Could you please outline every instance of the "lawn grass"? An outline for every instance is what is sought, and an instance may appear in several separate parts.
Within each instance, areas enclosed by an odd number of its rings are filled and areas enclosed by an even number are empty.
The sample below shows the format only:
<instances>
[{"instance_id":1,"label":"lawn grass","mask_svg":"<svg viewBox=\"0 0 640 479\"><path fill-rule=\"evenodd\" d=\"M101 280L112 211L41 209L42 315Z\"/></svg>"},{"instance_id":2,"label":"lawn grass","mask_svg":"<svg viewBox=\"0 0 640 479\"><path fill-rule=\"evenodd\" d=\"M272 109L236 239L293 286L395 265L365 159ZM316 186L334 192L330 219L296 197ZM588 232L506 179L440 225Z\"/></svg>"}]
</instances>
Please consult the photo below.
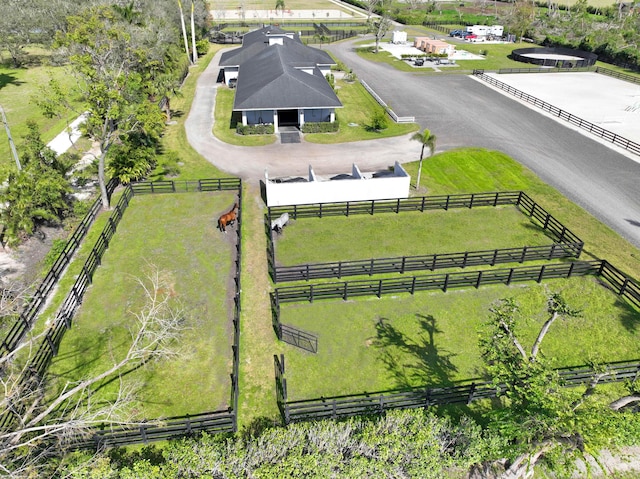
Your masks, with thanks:
<instances>
[{"instance_id":1,"label":"lawn grass","mask_svg":"<svg viewBox=\"0 0 640 479\"><path fill-rule=\"evenodd\" d=\"M236 124L231 120L232 116L233 103L236 91L225 86L218 86L215 101L215 121L213 129L214 135L224 142L235 145L244 146L261 146L270 144L275 142L276 138L276 134L266 135L241 135L236 133Z\"/></svg>"},{"instance_id":2,"label":"lawn grass","mask_svg":"<svg viewBox=\"0 0 640 479\"><path fill-rule=\"evenodd\" d=\"M549 291L561 291L568 303L582 311L580 317L555 322L544 341L542 351L555 367L583 365L589 361L604 362L640 359L640 313L621 300L591 276L523 285L491 286L468 290L457 290L446 292L420 292L413 295L361 299L347 302L323 301L306 304L281 304L281 322L318 335L318 354L312 354L289 345L285 352L289 398L293 400L428 385L446 385L480 376L482 363L478 346L478 333L489 316L488 311L493 302L501 298L515 297L522 306L521 317L517 323L517 334L526 349L531 347L539 330L548 317L546 310L546 296Z\"/></svg>"},{"instance_id":3,"label":"lawn grass","mask_svg":"<svg viewBox=\"0 0 640 479\"><path fill-rule=\"evenodd\" d=\"M336 93L344 107L335 111L340 130L335 133L324 133L304 134L305 141L315 143L330 144L383 138L403 135L419 130L418 123L402 124L395 123L389 118L388 127L379 131L373 129L369 126L376 111L380 111L381 107L376 101L364 88L360 82L348 82L339 79L336 83Z\"/></svg>"},{"instance_id":4,"label":"lawn grass","mask_svg":"<svg viewBox=\"0 0 640 479\"><path fill-rule=\"evenodd\" d=\"M301 264L402 256L451 253L460 252L547 245L554 241L545 234L543 229L533 224L530 219L515 207L482 207L473 209L431 210L422 212L403 212L399 214L354 215L347 217L306 218L291 221L283 235L276 235L276 258L278 262L288 266Z\"/></svg>"},{"instance_id":5,"label":"lawn grass","mask_svg":"<svg viewBox=\"0 0 640 479\"><path fill-rule=\"evenodd\" d=\"M19 156L24 137L28 131L27 120L33 120L39 127L43 141L47 143L67 127L67 122L71 122L77 117L79 113L65 112L62 118L45 118L33 100L38 96L40 87L46 86L50 78L56 79L63 88L70 88L76 81L67 68L63 67L37 66L15 69L0 63L0 103L5 111L8 123L11 129L11 134L18 150ZM4 178L7 172L16 168L8 140L3 126L0 135L0 178ZM71 103L75 103L72 98Z\"/></svg>"},{"instance_id":6,"label":"lawn grass","mask_svg":"<svg viewBox=\"0 0 640 479\"><path fill-rule=\"evenodd\" d=\"M636 279L640 279L640 250L632 245L611 229L583 209L566 198L552 187L543 182L529 170L503 153L477 148L463 148L438 154L423 161L422 182L430 195L440 195L489 191L523 190L557 219L585 242L585 246L582 259L605 259L615 266ZM417 172L418 162L402 165L413 178Z\"/></svg>"},{"instance_id":7,"label":"lawn grass","mask_svg":"<svg viewBox=\"0 0 640 479\"><path fill-rule=\"evenodd\" d=\"M58 381L73 380L108 368L112 361L126 350L129 336L128 327L133 324L132 312L140 309L144 298L137 281L148 273L151 264L156 267L169 279L171 291L186 309L185 329L177 346L181 354L179 358L145 366L125 376L127 382L141 385L135 413L139 419L203 412L227 407L230 398L231 344L232 340L230 303L227 298L232 260L232 235L222 235L216 230L214 217L234 202L234 193L169 194L135 197L124 215L80 308L74 319L74 327L67 333L49 370ZM105 398L114 392L116 384L107 382L98 389L96 398Z\"/></svg>"}]
</instances>

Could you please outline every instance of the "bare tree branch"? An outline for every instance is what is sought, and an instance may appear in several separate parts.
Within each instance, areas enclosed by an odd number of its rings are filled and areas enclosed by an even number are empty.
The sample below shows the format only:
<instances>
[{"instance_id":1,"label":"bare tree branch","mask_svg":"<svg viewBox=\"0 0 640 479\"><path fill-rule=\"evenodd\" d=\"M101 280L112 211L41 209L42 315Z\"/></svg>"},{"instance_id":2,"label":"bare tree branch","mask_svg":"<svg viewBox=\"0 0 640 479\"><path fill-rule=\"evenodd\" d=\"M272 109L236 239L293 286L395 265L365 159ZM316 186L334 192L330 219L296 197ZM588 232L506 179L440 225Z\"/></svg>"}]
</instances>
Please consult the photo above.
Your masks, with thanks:
<instances>
[{"instance_id":1,"label":"bare tree branch","mask_svg":"<svg viewBox=\"0 0 640 479\"><path fill-rule=\"evenodd\" d=\"M176 341L184 327L184 312L176 302L169 283L158 269L151 266L151 272L145 280L139 279L138 283L146 299L145 304L140 311L132 312L133 324L130 329L131 338L129 347L125 354L112 358L113 364L102 372L75 382L69 380L53 400L44 393L48 385L46 378L30 375L25 367L9 362L6 366L14 369L2 377L3 397L0 404L3 413L0 418L10 415L13 419L12 428L0 431L0 469L11 476L27 467L35 467L44 458L63 451L75 441L91 434L94 427L100 424L128 424L133 423L130 410L137 386L130 381L124 381L122 374L126 368L136 367L155 361L171 358L177 355ZM106 379L114 376L120 383L115 399L108 401L94 397L93 387Z\"/></svg>"}]
</instances>

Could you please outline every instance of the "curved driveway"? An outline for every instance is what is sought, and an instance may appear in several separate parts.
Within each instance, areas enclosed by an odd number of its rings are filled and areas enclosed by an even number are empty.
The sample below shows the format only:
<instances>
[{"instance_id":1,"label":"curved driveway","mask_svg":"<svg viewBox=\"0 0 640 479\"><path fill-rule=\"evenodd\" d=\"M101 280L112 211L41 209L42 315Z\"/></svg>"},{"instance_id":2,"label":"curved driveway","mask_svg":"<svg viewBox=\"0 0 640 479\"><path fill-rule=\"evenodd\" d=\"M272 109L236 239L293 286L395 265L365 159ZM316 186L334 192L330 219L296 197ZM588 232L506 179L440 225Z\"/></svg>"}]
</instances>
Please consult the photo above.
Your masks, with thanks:
<instances>
[{"instance_id":1,"label":"curved driveway","mask_svg":"<svg viewBox=\"0 0 640 479\"><path fill-rule=\"evenodd\" d=\"M640 248L640 164L604 145L498 92L468 76L460 75L428 76L398 71L386 64L367 62L353 53L351 42L330 45L330 50L364 80L401 116L414 116L419 124L432 130L438 137L438 151L459 147L476 146L503 151L536 173L540 178L589 211ZM305 174L310 163L318 173L348 172L354 162L363 169L369 170L390 165L396 160L402 162L415 161L419 154L419 144L409 141L408 137L334 145L320 145L308 143L251 148L230 146L217 140L211 133L214 92L218 73L218 55L200 78L192 108L185 125L189 141L199 153L223 170L246 179L262 179L266 167L270 176Z\"/></svg>"}]
</instances>

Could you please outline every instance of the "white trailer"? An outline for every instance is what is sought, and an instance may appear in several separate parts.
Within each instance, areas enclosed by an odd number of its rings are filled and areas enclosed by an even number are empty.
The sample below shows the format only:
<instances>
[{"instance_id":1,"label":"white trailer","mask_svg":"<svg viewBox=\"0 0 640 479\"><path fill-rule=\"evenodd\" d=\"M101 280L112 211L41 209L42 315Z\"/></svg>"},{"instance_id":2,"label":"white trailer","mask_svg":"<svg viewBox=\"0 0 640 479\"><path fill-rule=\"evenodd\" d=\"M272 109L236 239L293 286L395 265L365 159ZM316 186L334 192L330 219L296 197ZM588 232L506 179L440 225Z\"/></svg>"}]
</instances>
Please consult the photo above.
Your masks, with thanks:
<instances>
[{"instance_id":1,"label":"white trailer","mask_svg":"<svg viewBox=\"0 0 640 479\"><path fill-rule=\"evenodd\" d=\"M475 35L478 37L495 37L502 38L504 31L504 27L501 25L488 26L484 25L475 25L471 26L467 26L466 31Z\"/></svg>"},{"instance_id":2,"label":"white trailer","mask_svg":"<svg viewBox=\"0 0 640 479\"><path fill-rule=\"evenodd\" d=\"M495 37L502 37L504 34L504 27L501 25L494 25L490 27L489 28L489 34Z\"/></svg>"}]
</instances>

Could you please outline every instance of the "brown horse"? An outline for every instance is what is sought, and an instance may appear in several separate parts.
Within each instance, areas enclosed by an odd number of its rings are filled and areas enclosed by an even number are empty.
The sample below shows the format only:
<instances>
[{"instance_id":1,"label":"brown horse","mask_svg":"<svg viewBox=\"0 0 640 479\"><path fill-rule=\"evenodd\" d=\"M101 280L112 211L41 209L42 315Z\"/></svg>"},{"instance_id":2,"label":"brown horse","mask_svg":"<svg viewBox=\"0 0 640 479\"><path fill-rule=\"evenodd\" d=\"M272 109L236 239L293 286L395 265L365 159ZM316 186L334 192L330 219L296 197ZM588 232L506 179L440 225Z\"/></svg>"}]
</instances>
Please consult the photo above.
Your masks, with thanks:
<instances>
[{"instance_id":1,"label":"brown horse","mask_svg":"<svg viewBox=\"0 0 640 479\"><path fill-rule=\"evenodd\" d=\"M236 209L238 208L238 203L234 203L234 204L230 211L220 216L218 220L218 227L221 232L226 232L226 226L229 226L233 225L237 217Z\"/></svg>"}]
</instances>

